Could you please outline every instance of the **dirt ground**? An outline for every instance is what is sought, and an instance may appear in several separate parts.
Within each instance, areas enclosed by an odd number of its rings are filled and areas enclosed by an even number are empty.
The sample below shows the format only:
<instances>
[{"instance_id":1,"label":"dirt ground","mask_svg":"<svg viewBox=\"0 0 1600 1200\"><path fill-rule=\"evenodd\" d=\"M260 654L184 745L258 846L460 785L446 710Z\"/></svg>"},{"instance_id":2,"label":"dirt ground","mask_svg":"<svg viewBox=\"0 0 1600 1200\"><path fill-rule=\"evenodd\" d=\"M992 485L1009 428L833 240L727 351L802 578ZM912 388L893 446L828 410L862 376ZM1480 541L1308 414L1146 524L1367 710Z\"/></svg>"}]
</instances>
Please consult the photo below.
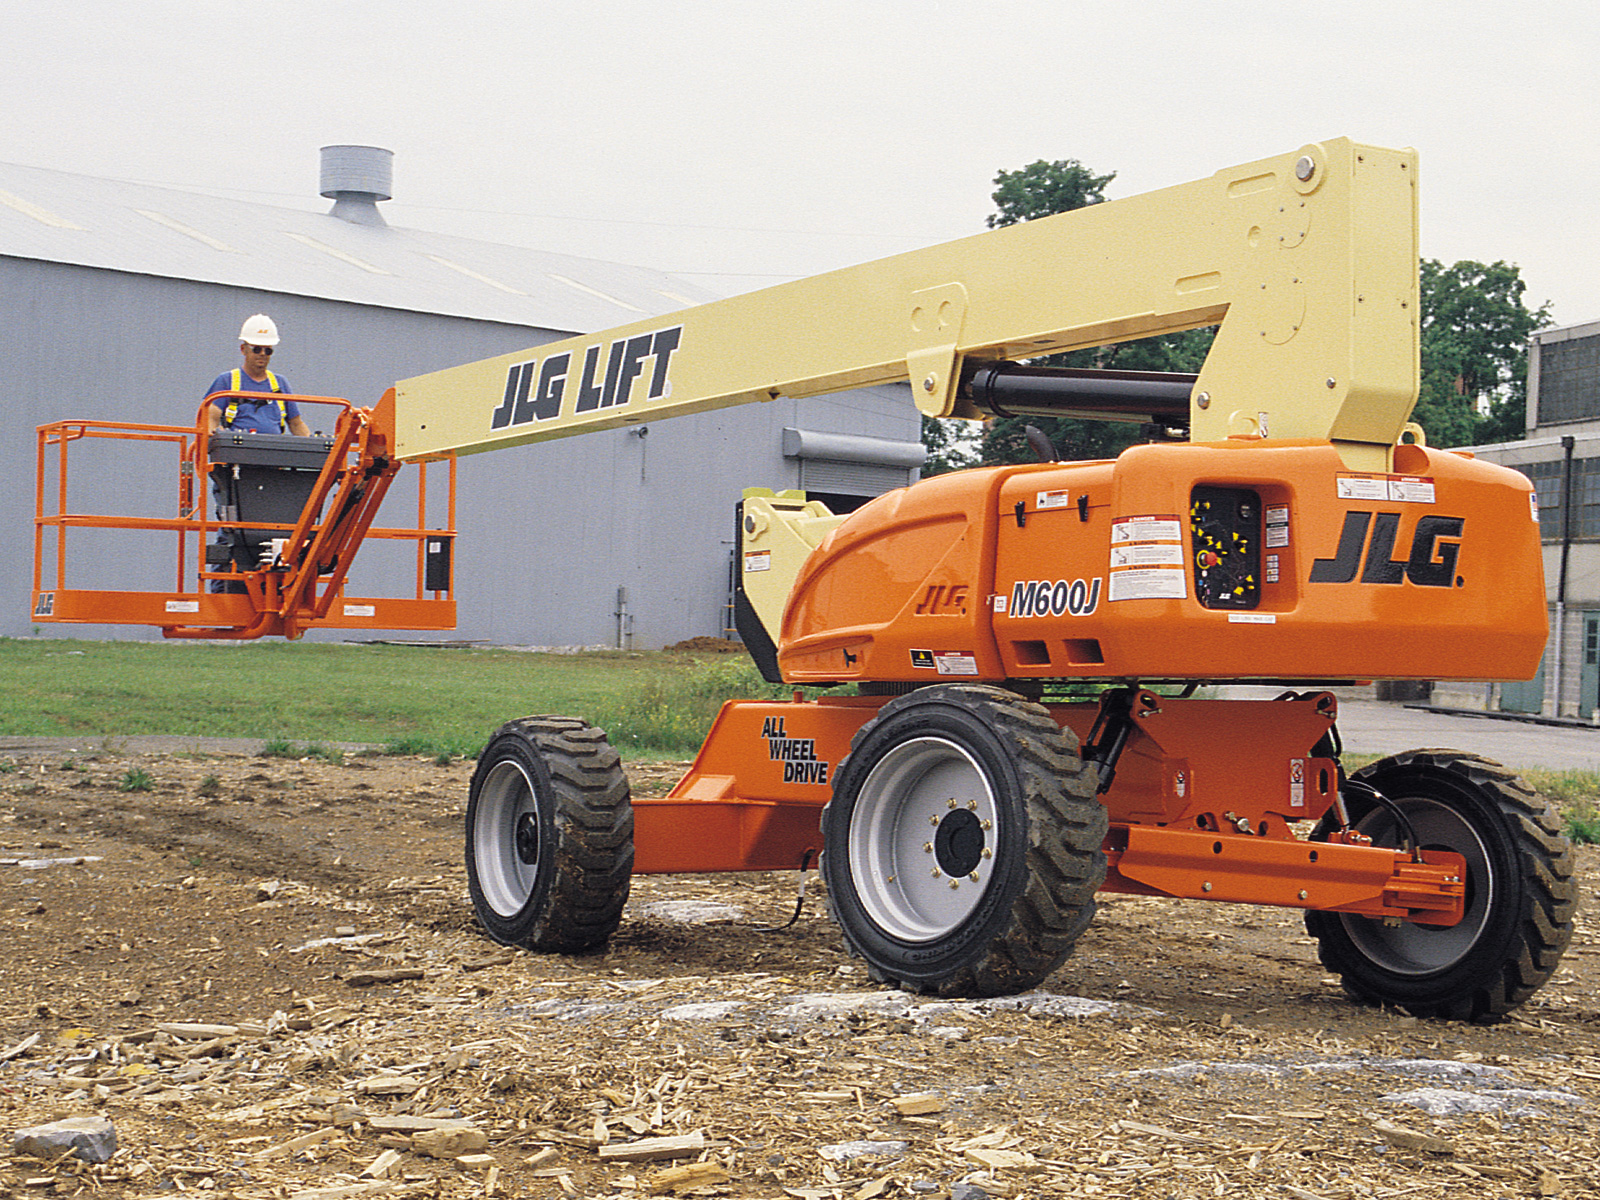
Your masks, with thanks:
<instances>
[{"instance_id":1,"label":"dirt ground","mask_svg":"<svg viewBox=\"0 0 1600 1200\"><path fill-rule=\"evenodd\" d=\"M814 894L791 927L798 876L637 878L622 929L606 951L572 959L507 952L477 932L466 897L460 833L470 764L349 756L341 763L218 753L101 753L0 756L0 1132L71 1117L108 1117L121 1149L105 1164L0 1154L0 1195L162 1196L185 1190L240 1197L700 1195L742 1197L1293 1197L1600 1196L1600 940L1591 921L1600 852L1580 850L1586 908L1561 974L1513 1018L1491 1027L1427 1021L1352 1005L1322 970L1296 913L1110 896L1069 962L1034 997L956 1005L877 989L847 956ZM636 792L660 795L680 766L631 764Z\"/></svg>"}]
</instances>

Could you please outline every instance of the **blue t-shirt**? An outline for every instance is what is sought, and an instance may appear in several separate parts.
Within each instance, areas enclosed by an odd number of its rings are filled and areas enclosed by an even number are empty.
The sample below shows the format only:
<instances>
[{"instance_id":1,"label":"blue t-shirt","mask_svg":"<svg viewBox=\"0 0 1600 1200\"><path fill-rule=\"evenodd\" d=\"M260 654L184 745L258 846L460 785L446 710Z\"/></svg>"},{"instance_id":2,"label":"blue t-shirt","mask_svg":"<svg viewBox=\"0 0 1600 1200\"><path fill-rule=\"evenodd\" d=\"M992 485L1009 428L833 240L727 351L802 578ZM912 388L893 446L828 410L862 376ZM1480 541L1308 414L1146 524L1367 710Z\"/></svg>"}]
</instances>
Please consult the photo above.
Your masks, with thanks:
<instances>
[{"instance_id":1,"label":"blue t-shirt","mask_svg":"<svg viewBox=\"0 0 1600 1200\"><path fill-rule=\"evenodd\" d=\"M234 420L230 425L226 419L226 410L235 398L222 398L212 403L223 410L224 428L251 432L277 434L285 431L276 396L272 394L270 380L255 381L241 370L238 390L267 393L261 400L239 398ZM234 390L232 371L225 371L215 379L206 394ZM284 401L287 421L300 416L300 410L294 400ZM292 393L292 388L283 376L276 375L280 393Z\"/></svg>"}]
</instances>

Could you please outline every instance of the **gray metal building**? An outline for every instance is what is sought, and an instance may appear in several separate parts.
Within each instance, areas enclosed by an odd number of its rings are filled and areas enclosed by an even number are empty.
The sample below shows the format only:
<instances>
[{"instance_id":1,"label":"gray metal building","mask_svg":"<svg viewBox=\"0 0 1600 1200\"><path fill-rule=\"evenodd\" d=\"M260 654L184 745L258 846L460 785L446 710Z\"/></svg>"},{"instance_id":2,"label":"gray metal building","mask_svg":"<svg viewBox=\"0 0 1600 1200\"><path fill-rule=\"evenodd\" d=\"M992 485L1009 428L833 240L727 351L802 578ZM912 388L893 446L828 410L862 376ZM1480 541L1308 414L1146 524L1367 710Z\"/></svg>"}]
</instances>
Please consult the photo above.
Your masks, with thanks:
<instances>
[{"instance_id":1,"label":"gray metal building","mask_svg":"<svg viewBox=\"0 0 1600 1200\"><path fill-rule=\"evenodd\" d=\"M0 407L10 431L0 445L0 511L14 548L0 568L0 636L28 636L36 425L66 417L189 424L212 377L238 364L238 325L255 311L273 316L284 339L272 366L300 392L372 404L396 380L715 299L683 279L651 270L386 226L377 205L389 196L389 152L365 147L328 147L323 154L322 194L336 201L330 213L290 209L0 163ZM917 477L919 419L904 387L880 387L803 400L783 400L465 458L461 462L455 573L460 637L504 644L657 646L725 630L733 506L744 486L807 487L844 507ZM170 586L170 554L130 545L96 554L84 565L96 578L73 586ZM131 511L171 511L175 471L146 469L107 457L99 487ZM44 635L150 637L133 627L45 626ZM408 525L416 505L403 486L386 502L384 520Z\"/></svg>"},{"instance_id":2,"label":"gray metal building","mask_svg":"<svg viewBox=\"0 0 1600 1200\"><path fill-rule=\"evenodd\" d=\"M1437 703L1600 722L1600 321L1539 331L1533 335L1529 358L1527 440L1476 447L1477 456L1512 467L1530 477L1537 491L1551 632L1540 671L1534 680L1522 682L1435 685L1434 699Z\"/></svg>"}]
</instances>

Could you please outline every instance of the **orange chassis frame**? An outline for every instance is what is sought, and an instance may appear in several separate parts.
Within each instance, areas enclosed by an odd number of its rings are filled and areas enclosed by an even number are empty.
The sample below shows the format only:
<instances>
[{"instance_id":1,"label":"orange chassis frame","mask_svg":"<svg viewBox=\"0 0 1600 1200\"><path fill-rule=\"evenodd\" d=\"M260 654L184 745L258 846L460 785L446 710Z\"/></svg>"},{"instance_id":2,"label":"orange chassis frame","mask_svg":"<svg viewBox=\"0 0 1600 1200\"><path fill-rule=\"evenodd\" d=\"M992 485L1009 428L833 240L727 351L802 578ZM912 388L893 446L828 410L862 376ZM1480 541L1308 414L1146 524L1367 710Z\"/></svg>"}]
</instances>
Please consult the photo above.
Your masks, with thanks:
<instances>
[{"instance_id":1,"label":"orange chassis frame","mask_svg":"<svg viewBox=\"0 0 1600 1200\"><path fill-rule=\"evenodd\" d=\"M1339 775L1336 761L1309 753L1336 721L1337 701L1329 692L1310 693L1277 702L1171 698L1140 689L1132 706L1133 729L1104 802L1110 818L1104 891L1316 909L1449 926L1460 921L1465 904L1464 859L1452 852L1385 849L1352 832L1314 843L1296 834L1293 825L1320 818L1333 804ZM725 704L690 770L667 797L634 799L637 873L672 873L791 869L811 863L822 848L818 821L836 771L856 733L889 697L826 697L810 702L797 695L793 701L732 701ZM1056 722L1083 742L1094 724L1098 702L1047 705Z\"/></svg>"},{"instance_id":2,"label":"orange chassis frame","mask_svg":"<svg viewBox=\"0 0 1600 1200\"><path fill-rule=\"evenodd\" d=\"M373 519L400 465L388 452L383 424L372 411L335 397L285 396L301 404L331 405L339 409L329 449L309 499L296 523L210 519L207 407L214 398L259 397L259 393L220 392L203 400L193 427L67 419L38 427L32 613L41 622L157 625L168 638L251 639L269 635L298 638L310 627L448 629L456 625L456 605L448 590L425 589L425 544L455 538L455 460L445 455L448 472L445 528L428 529L427 461L419 462L417 526L410 528L372 526ZM69 450L74 444L106 439L171 445L178 455L176 514L169 517L145 517L76 511L69 508ZM72 587L68 579L68 533L87 529L168 532L176 536L176 580L170 591L101 590ZM411 597L347 596L344 589L356 549L365 537L415 541L417 566L414 593ZM233 573L208 570L204 549L215 531L245 527L280 531L286 540L278 568ZM211 593L210 582L224 578L244 584L243 593Z\"/></svg>"}]
</instances>

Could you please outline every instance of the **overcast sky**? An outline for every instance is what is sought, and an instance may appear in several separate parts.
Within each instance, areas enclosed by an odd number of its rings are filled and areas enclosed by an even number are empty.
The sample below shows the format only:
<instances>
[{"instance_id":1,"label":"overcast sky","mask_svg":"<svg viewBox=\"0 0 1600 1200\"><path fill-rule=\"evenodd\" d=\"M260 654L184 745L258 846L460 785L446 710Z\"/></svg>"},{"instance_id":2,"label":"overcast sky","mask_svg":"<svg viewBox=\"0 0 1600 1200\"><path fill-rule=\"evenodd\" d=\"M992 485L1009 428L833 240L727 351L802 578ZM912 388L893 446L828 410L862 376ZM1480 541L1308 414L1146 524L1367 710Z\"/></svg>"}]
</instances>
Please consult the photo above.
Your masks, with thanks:
<instances>
[{"instance_id":1,"label":"overcast sky","mask_svg":"<svg viewBox=\"0 0 1600 1200\"><path fill-rule=\"evenodd\" d=\"M1337 135L1421 152L1422 253L1445 261L1505 259L1521 266L1530 306L1550 300L1558 324L1600 320L1600 6L1592 0L1345 0L1333 5L1289 5L1280 0L966 0L790 0L578 0L234 3L230 0L73 0L68 5L16 4L0 20L0 160L317 209L318 147L335 142L392 148L396 199L383 207L389 222L678 271L723 291L762 286L981 230L996 170L1073 157L1099 172L1117 172L1112 197L1150 190Z\"/></svg>"}]
</instances>

